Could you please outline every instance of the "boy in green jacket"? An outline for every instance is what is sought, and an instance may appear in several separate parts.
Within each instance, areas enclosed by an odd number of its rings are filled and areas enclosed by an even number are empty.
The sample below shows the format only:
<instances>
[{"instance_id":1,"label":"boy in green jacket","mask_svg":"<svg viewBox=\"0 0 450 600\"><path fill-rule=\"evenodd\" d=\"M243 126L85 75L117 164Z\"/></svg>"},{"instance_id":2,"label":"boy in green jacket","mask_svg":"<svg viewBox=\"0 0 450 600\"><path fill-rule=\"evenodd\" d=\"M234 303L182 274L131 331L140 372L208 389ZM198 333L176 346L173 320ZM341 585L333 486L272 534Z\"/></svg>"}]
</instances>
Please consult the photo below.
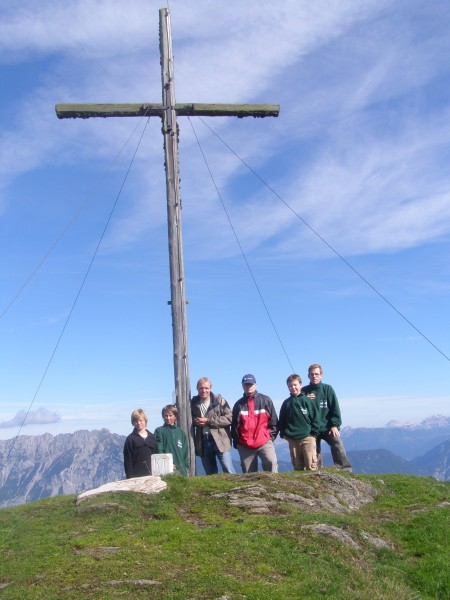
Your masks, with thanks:
<instances>
[{"instance_id":1,"label":"boy in green jacket","mask_svg":"<svg viewBox=\"0 0 450 600\"><path fill-rule=\"evenodd\" d=\"M319 430L318 411L314 402L302 393L302 378L297 374L292 374L287 379L287 385L291 395L282 404L279 416L279 424L280 436L288 441L291 459L294 470L317 470L316 440Z\"/></svg>"},{"instance_id":2,"label":"boy in green jacket","mask_svg":"<svg viewBox=\"0 0 450 600\"><path fill-rule=\"evenodd\" d=\"M339 403L335 392L331 385L322 383L323 371L321 364L315 363L309 366L308 373L310 384L303 388L303 393L307 395L315 405L319 413L319 432L317 438L317 452L318 468L322 468L322 456L320 444L322 439L326 441L330 447L331 452L334 464L337 468L348 472L352 472L352 466L348 458L341 438L339 429L342 423Z\"/></svg>"},{"instance_id":3,"label":"boy in green jacket","mask_svg":"<svg viewBox=\"0 0 450 600\"><path fill-rule=\"evenodd\" d=\"M176 405L168 404L162 410L162 416L164 420L164 425L155 429L155 435L159 454L171 453L173 457L174 468L176 472L182 475L187 476L189 465L188 443L186 435L182 429L176 426L178 411Z\"/></svg>"}]
</instances>

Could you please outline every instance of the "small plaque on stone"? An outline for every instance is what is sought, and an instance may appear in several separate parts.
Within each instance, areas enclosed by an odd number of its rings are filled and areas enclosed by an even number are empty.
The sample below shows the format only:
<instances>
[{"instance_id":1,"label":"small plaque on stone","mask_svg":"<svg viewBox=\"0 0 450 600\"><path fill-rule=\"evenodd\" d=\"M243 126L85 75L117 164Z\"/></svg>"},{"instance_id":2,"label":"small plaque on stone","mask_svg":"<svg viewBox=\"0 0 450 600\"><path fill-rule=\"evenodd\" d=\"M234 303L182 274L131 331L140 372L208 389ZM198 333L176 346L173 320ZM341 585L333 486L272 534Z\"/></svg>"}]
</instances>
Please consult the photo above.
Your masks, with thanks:
<instances>
[{"instance_id":1,"label":"small plaque on stone","mask_svg":"<svg viewBox=\"0 0 450 600\"><path fill-rule=\"evenodd\" d=\"M153 476L162 476L174 473L173 466L173 457L171 453L165 454L153 454L151 457L151 471Z\"/></svg>"}]
</instances>

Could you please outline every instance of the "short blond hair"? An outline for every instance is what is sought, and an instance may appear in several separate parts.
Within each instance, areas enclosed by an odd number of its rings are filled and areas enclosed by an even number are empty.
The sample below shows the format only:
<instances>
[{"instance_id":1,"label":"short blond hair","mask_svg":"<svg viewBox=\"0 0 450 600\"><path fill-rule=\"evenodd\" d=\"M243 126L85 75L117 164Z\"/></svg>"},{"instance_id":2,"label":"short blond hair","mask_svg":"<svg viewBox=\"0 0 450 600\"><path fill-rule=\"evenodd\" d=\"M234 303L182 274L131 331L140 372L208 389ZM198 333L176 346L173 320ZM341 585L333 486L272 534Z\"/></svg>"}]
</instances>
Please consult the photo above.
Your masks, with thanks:
<instances>
[{"instance_id":1,"label":"short blond hair","mask_svg":"<svg viewBox=\"0 0 450 600\"><path fill-rule=\"evenodd\" d=\"M135 410L131 413L131 421L132 425L136 425L135 424L140 418L144 418L146 425L148 422L148 418L144 410L140 408Z\"/></svg>"},{"instance_id":2,"label":"short blond hair","mask_svg":"<svg viewBox=\"0 0 450 600\"><path fill-rule=\"evenodd\" d=\"M201 377L197 382L196 389L197 387L197 391L198 390L201 384L205 383L209 383L211 388L212 388L212 383L209 378L205 377Z\"/></svg>"},{"instance_id":3,"label":"short blond hair","mask_svg":"<svg viewBox=\"0 0 450 600\"><path fill-rule=\"evenodd\" d=\"M308 369L308 374L313 370L317 368L319 369L321 374L323 374L323 370L321 365L316 363L314 363L310 365Z\"/></svg>"}]
</instances>

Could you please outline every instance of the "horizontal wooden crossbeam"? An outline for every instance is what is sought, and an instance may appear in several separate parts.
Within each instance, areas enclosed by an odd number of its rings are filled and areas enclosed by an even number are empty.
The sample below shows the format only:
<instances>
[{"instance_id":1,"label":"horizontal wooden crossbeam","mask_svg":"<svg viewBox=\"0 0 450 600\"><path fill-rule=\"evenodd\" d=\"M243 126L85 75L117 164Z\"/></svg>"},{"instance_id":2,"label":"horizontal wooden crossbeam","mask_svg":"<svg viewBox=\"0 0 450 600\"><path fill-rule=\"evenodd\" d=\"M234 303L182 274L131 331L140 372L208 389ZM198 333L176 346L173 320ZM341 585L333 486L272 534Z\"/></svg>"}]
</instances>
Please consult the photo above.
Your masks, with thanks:
<instances>
[{"instance_id":1,"label":"horizontal wooden crossbeam","mask_svg":"<svg viewBox=\"0 0 450 600\"><path fill-rule=\"evenodd\" d=\"M141 117L146 116L162 116L167 107L160 103L151 104L147 103L137 104L57 104L55 108L57 117L61 119L68 118L118 117L135 116ZM280 106L271 104L212 104L190 103L176 103L175 108L177 116L236 116L240 118L249 116L258 117L275 117L279 115Z\"/></svg>"}]
</instances>

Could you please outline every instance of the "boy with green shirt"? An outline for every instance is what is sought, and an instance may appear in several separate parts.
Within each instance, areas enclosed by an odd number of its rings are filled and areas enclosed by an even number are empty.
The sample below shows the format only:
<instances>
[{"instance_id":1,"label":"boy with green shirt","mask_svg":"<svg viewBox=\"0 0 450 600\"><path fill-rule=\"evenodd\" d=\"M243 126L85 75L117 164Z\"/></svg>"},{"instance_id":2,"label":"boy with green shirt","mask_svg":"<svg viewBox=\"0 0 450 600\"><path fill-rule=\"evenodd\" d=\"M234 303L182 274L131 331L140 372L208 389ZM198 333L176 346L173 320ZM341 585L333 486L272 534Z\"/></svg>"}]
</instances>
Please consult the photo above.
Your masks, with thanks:
<instances>
[{"instance_id":1,"label":"boy with green shirt","mask_svg":"<svg viewBox=\"0 0 450 600\"><path fill-rule=\"evenodd\" d=\"M317 470L316 439L319 431L318 412L314 402L302 393L301 383L302 383L301 377L297 374L292 374L287 379L287 385L291 394L283 403L280 410L279 419L279 424L280 436L288 441L291 459L294 470Z\"/></svg>"},{"instance_id":2,"label":"boy with green shirt","mask_svg":"<svg viewBox=\"0 0 450 600\"><path fill-rule=\"evenodd\" d=\"M319 412L319 433L317 437L317 451L318 467L322 469L321 439L325 440L330 447L331 452L334 464L337 468L348 472L352 472L352 466L348 458L341 438L339 429L342 423L339 403L335 392L331 385L322 383L323 371L321 364L315 363L309 366L308 373L310 384L304 387L303 391L311 400L315 405Z\"/></svg>"},{"instance_id":3,"label":"boy with green shirt","mask_svg":"<svg viewBox=\"0 0 450 600\"><path fill-rule=\"evenodd\" d=\"M173 462L175 471L182 475L187 476L189 465L188 443L186 435L182 429L176 426L176 422L178 411L176 405L168 404L162 410L162 416L164 420L164 425L155 429L155 435L159 454L171 453L173 457Z\"/></svg>"}]
</instances>

